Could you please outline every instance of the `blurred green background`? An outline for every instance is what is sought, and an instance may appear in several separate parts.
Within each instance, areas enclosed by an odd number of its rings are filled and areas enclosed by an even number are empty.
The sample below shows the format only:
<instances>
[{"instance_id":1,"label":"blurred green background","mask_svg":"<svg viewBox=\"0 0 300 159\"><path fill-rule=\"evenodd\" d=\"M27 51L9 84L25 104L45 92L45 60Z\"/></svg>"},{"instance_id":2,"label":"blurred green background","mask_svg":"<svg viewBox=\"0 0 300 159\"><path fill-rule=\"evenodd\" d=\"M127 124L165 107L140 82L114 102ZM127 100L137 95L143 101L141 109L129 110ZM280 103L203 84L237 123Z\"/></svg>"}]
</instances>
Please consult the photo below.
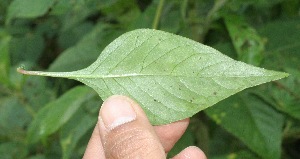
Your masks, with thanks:
<instances>
[{"instance_id":1,"label":"blurred green background","mask_svg":"<svg viewBox=\"0 0 300 159\"><path fill-rule=\"evenodd\" d=\"M194 145L198 146L212 159L254 159L258 158L271 159L291 159L300 158L300 21L300 0L294 0L115 0L0 0L0 159L24 158L33 159L56 158L81 158L83 154L92 131L97 121L98 111L102 101L92 89L72 80L25 76L17 73L16 68L24 66L31 70L62 71L71 71L83 68L91 64L99 55L106 45L123 33L139 28L150 28L162 30L180 35L208 45L235 59L254 65L270 69L287 72L291 74L288 78L248 89L223 101L191 118L191 123L183 137L169 154L170 158L187 146Z\"/></svg>"}]
</instances>

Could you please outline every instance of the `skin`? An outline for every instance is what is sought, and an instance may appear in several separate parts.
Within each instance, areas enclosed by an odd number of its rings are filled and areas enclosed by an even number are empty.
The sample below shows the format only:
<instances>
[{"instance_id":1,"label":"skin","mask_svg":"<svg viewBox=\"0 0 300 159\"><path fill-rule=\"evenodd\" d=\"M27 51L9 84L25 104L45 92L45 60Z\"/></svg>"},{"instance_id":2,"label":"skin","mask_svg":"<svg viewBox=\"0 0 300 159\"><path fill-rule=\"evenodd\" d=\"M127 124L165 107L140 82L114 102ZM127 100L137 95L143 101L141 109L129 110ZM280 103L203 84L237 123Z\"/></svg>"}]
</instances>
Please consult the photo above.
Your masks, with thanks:
<instances>
[{"instance_id":1,"label":"skin","mask_svg":"<svg viewBox=\"0 0 300 159\"><path fill-rule=\"evenodd\" d=\"M108 98L103 104L100 110L99 116L99 120L93 132L83 157L85 159L110 159L137 158L154 159L152 158L161 159L166 158L167 153L171 150L174 145L184 133L189 123L189 118L166 125L156 126L152 126L150 123L141 107L134 101L127 97L116 95ZM185 149L177 155L172 158L174 159L206 159L206 157L202 150L196 147L192 146ZM121 122L115 122L115 119L125 119ZM121 116L128 116L134 118L118 118ZM125 109L126 102L129 109Z\"/></svg>"}]
</instances>

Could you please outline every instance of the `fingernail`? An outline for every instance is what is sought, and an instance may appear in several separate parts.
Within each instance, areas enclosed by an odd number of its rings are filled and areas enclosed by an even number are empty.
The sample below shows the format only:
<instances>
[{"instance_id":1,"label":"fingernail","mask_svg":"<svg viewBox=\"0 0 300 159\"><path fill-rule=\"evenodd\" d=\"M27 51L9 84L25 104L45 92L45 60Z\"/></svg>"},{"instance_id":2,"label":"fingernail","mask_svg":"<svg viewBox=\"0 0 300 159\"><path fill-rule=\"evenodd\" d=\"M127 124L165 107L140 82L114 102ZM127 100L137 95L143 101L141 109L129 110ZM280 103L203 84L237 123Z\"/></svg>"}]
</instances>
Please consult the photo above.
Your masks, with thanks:
<instances>
[{"instance_id":1,"label":"fingernail","mask_svg":"<svg viewBox=\"0 0 300 159\"><path fill-rule=\"evenodd\" d=\"M133 108L132 107L131 102L127 98L123 96L115 95L116 96L109 97L102 105L100 112L100 117L104 124L107 129L110 130L111 130L119 126L132 121L136 119L136 114Z\"/></svg>"}]
</instances>

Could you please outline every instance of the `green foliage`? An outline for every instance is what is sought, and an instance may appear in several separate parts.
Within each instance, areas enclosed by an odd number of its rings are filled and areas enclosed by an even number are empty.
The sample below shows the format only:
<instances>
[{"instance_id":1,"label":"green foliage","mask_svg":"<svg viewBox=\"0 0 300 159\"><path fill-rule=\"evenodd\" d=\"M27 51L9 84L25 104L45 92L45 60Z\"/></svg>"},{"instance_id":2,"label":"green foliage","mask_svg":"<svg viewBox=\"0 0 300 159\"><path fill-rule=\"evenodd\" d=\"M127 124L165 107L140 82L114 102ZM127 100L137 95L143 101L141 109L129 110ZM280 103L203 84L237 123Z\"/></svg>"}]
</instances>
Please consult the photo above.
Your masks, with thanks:
<instances>
[{"instance_id":1,"label":"green foliage","mask_svg":"<svg viewBox=\"0 0 300 159\"><path fill-rule=\"evenodd\" d=\"M36 0L25 0L27 1L19 0L14 0L9 6L6 19L6 23L10 23L10 21L14 18L33 18L38 17L43 15L48 11L55 1L55 0L42 1Z\"/></svg>"},{"instance_id":2,"label":"green foliage","mask_svg":"<svg viewBox=\"0 0 300 159\"><path fill-rule=\"evenodd\" d=\"M298 0L276 0L272 1L258 0L217 0L213 1L205 0L110 0L50 0L46 1L34 0L0 0L0 154L1 158L28 158L32 159L55 158L81 158L96 122L101 100L93 90L74 81L49 78L22 76L15 71L17 67L25 65L27 69L49 71L72 71L85 68L94 62L107 45L123 33L140 28L154 28L186 37L212 47L236 60L261 67L290 73L288 78L248 89L221 102L212 107L193 116L188 131L172 151L170 157L187 146L194 145L199 146L205 151L209 158L217 159L250 158L299 158L300 110L300 92L298 88L300 81L300 42L300 17L299 12L300 4ZM130 66L141 64L138 59ZM183 56L191 52L183 52ZM177 103L178 108L183 106ZM191 70L181 71L187 73ZM172 84L167 81L166 85Z\"/></svg>"},{"instance_id":3,"label":"green foliage","mask_svg":"<svg viewBox=\"0 0 300 159\"><path fill-rule=\"evenodd\" d=\"M9 85L9 68L10 64L9 49L9 44L11 37L4 31L0 28L0 83L4 85Z\"/></svg>"},{"instance_id":4,"label":"green foliage","mask_svg":"<svg viewBox=\"0 0 300 159\"><path fill-rule=\"evenodd\" d=\"M89 97L90 91L87 87L78 86L78 87L73 88L67 92L62 96L56 100L49 103L39 110L40 111L36 114L34 119L29 126L28 131L27 137L28 143L35 143L39 140L48 136L55 132L70 119L82 104L82 103L87 101L87 100L92 97Z\"/></svg>"},{"instance_id":5,"label":"green foliage","mask_svg":"<svg viewBox=\"0 0 300 159\"><path fill-rule=\"evenodd\" d=\"M247 23L244 22L241 17L231 15L229 16L225 16L224 20L233 44L236 51L238 55L238 59L239 59L247 63L249 63L255 65L260 65L262 61L263 57L264 47L264 42L262 38L257 34L255 29L250 27Z\"/></svg>"},{"instance_id":6,"label":"green foliage","mask_svg":"<svg viewBox=\"0 0 300 159\"><path fill-rule=\"evenodd\" d=\"M217 104L216 109L211 108L205 111L212 119L222 126L228 131L244 142L247 146L263 158L280 158L280 150L283 122L283 116L275 111L275 110L269 107L263 102L259 100L255 96L248 94L240 94L230 98L226 99L222 104ZM243 131L236 131L241 130Z\"/></svg>"},{"instance_id":7,"label":"green foliage","mask_svg":"<svg viewBox=\"0 0 300 159\"><path fill-rule=\"evenodd\" d=\"M287 76L287 74L258 68L234 60L209 47L191 40L165 32L147 29L139 29L122 35L107 46L96 61L85 69L69 72L47 72L27 71L19 69L20 73L32 75L38 75L74 79L83 83L93 88L103 100L115 94L127 95L139 103L146 113L150 121L154 125L160 125L169 123L187 118L204 109L246 88L282 78Z\"/></svg>"}]
</instances>

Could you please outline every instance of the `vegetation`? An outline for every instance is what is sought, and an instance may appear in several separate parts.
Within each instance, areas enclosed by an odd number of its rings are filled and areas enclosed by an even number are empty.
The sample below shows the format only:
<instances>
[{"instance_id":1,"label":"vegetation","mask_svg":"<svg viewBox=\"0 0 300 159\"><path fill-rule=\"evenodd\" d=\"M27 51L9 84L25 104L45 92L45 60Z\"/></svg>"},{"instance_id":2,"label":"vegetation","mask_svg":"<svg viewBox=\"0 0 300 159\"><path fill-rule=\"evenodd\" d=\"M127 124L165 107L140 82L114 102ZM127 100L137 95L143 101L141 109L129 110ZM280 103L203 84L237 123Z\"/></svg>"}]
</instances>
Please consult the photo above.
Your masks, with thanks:
<instances>
[{"instance_id":1,"label":"vegetation","mask_svg":"<svg viewBox=\"0 0 300 159\"><path fill-rule=\"evenodd\" d=\"M85 68L95 61L104 48L123 33L140 28L153 28L177 34L205 44L218 50L234 59L250 64L268 69L288 72L290 76L284 79L245 90L220 102L214 106L198 113L191 118L191 124L182 138L168 155L171 156L189 145L196 145L205 151L209 158L217 159L222 158L264 158L268 159L279 158L298 158L300 141L300 92L297 87L300 82L300 54L300 2L296 0L275 0L271 1L257 0L217 0L213 1L203 0L100 0L50 0L46 1L28 0L1 0L0 5L0 154L2 158L28 158L32 159L47 158L81 158L96 122L101 101L96 92L78 82L71 80L29 76L24 76L16 72L17 67L24 66L29 70L58 71L72 71Z\"/></svg>"}]
</instances>

